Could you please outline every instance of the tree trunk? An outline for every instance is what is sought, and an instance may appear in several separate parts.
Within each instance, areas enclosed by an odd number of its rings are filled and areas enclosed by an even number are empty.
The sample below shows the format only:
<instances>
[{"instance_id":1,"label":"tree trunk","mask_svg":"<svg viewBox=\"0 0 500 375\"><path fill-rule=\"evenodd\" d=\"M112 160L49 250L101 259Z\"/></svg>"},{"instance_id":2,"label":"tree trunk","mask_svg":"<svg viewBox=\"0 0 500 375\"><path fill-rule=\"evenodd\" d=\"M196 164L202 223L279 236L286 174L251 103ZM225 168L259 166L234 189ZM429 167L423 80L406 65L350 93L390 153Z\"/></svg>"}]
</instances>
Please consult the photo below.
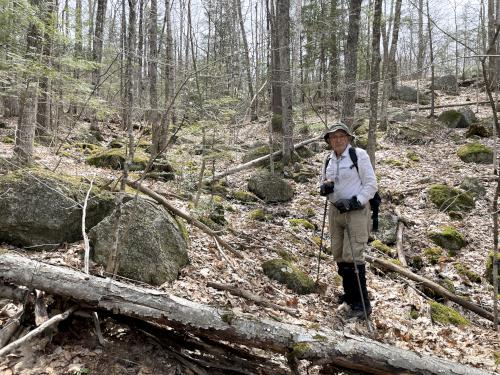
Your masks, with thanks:
<instances>
[{"instance_id":1,"label":"tree trunk","mask_svg":"<svg viewBox=\"0 0 500 375\"><path fill-rule=\"evenodd\" d=\"M176 120L174 100L175 84L175 63L173 54L174 50L174 46L172 30L172 23L170 7L171 7L171 0L165 0L166 41L166 49L165 62L166 66L165 73L165 111L162 120L162 125L165 130L165 135L167 137L170 125L170 120L175 125Z\"/></svg>"},{"instance_id":2,"label":"tree trunk","mask_svg":"<svg viewBox=\"0 0 500 375\"><path fill-rule=\"evenodd\" d=\"M247 78L248 87L250 100L250 113L251 121L256 121L258 120L256 104L256 101L254 97L254 90L251 71L249 50L246 35L244 22L242 14L241 4L241 0L235 0L236 4L235 5L237 9L240 27L241 34L241 38L243 45L243 56Z\"/></svg>"},{"instance_id":3,"label":"tree trunk","mask_svg":"<svg viewBox=\"0 0 500 375\"><path fill-rule=\"evenodd\" d=\"M281 72L282 110L283 142L282 148L283 150L283 165L286 166L290 164L292 160L293 144L293 130L292 101L292 87L290 69L290 8L290 0L278 0L277 7L278 28L279 26L278 35L279 56Z\"/></svg>"},{"instance_id":4,"label":"tree trunk","mask_svg":"<svg viewBox=\"0 0 500 375\"><path fill-rule=\"evenodd\" d=\"M330 5L330 9L329 26L330 30L329 37L329 61L330 83L330 95L332 100L338 100L338 87L339 71L338 69L339 65L338 63L339 59L337 35L338 31L338 24L337 20L338 16L338 7L337 0L331 0Z\"/></svg>"},{"instance_id":5,"label":"tree trunk","mask_svg":"<svg viewBox=\"0 0 500 375\"><path fill-rule=\"evenodd\" d=\"M103 34L105 19L107 0L97 0L97 7L94 36L93 41L92 59L98 66L93 70L92 75L92 85L94 89L94 95L97 96L99 92L100 76L101 72L100 65L102 61L103 41ZM93 113L91 120L91 129L98 131L98 122L96 113Z\"/></svg>"},{"instance_id":6,"label":"tree trunk","mask_svg":"<svg viewBox=\"0 0 500 375\"><path fill-rule=\"evenodd\" d=\"M148 60L149 93L150 95L150 109L148 115L148 121L152 129L152 138L151 159L155 159L162 153L165 151L167 139L163 126L158 117L158 105L157 82L157 64L158 54L157 31L157 0L151 0L148 27L149 53Z\"/></svg>"},{"instance_id":7,"label":"tree trunk","mask_svg":"<svg viewBox=\"0 0 500 375\"><path fill-rule=\"evenodd\" d=\"M315 364L322 365L330 363L345 368L377 374L395 373L416 374L438 374L447 373L477 375L489 374L488 372L467 366L401 349L377 342L365 337L359 337L325 329L317 330L304 327L246 315L240 315L232 311L201 304L159 291L126 284L106 278L95 277L71 269L41 263L10 253L4 253L0 259L0 281L23 285L57 295L66 297L94 308L104 309L119 314L157 323L161 326L167 325L175 329L218 340L222 340L288 355L290 360L308 360Z\"/></svg>"},{"instance_id":8,"label":"tree trunk","mask_svg":"<svg viewBox=\"0 0 500 375\"><path fill-rule=\"evenodd\" d=\"M434 87L435 87L434 81L435 79L434 58L433 47L432 34L431 19L429 11L429 0L426 1L428 26L429 48L430 57L431 71L431 93L430 114L429 116L432 120L434 117L435 95Z\"/></svg>"},{"instance_id":9,"label":"tree trunk","mask_svg":"<svg viewBox=\"0 0 500 375\"><path fill-rule=\"evenodd\" d=\"M345 51L345 76L344 80L345 84L345 88L343 100L342 113L342 120L351 130L354 122L354 120L356 89L357 57L358 45L359 29L361 6L361 0L350 0L349 13L349 19L347 41L347 47Z\"/></svg>"},{"instance_id":10,"label":"tree trunk","mask_svg":"<svg viewBox=\"0 0 500 375\"><path fill-rule=\"evenodd\" d=\"M380 128L383 130L387 129L387 110L389 99L395 88L394 83L397 71L395 58L399 36L401 10L402 0L396 0L394 15L394 22L392 30L391 44L388 56L384 61L385 69L382 98L380 122Z\"/></svg>"},{"instance_id":11,"label":"tree trunk","mask_svg":"<svg viewBox=\"0 0 500 375\"><path fill-rule=\"evenodd\" d=\"M375 169L376 132L377 126L378 98L378 94L380 74L380 34L382 5L382 0L375 0L372 39L371 77L370 94L370 114L367 151L369 155L372 165Z\"/></svg>"},{"instance_id":12,"label":"tree trunk","mask_svg":"<svg viewBox=\"0 0 500 375\"><path fill-rule=\"evenodd\" d=\"M274 1L272 0L267 0L266 4L268 7L268 22L270 25L270 41L271 47L270 57L271 63L270 71L271 79L271 109L274 116L282 116L282 96L280 70L281 70L278 35L279 33L279 27L278 16L276 15Z\"/></svg>"},{"instance_id":13,"label":"tree trunk","mask_svg":"<svg viewBox=\"0 0 500 375\"><path fill-rule=\"evenodd\" d=\"M425 55L425 42L423 22L423 12L424 4L423 0L418 0L418 41L417 64L417 71L416 78L420 80L423 76L423 70Z\"/></svg>"}]
</instances>

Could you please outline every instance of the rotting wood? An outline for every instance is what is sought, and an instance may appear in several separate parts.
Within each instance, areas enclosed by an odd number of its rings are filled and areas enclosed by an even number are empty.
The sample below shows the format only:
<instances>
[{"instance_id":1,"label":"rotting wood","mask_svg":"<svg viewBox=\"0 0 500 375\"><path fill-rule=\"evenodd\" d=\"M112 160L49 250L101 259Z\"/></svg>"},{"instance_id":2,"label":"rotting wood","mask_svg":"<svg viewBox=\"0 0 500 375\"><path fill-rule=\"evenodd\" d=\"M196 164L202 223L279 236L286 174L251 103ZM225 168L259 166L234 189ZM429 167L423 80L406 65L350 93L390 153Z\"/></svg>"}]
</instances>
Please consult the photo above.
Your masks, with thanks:
<instances>
[{"instance_id":1,"label":"rotting wood","mask_svg":"<svg viewBox=\"0 0 500 375\"><path fill-rule=\"evenodd\" d=\"M35 322L36 326L39 326L45 322L49 319L45 301L44 296L44 292L39 290L36 290L35 309L34 308L35 316Z\"/></svg>"},{"instance_id":2,"label":"rotting wood","mask_svg":"<svg viewBox=\"0 0 500 375\"><path fill-rule=\"evenodd\" d=\"M136 182L126 180L126 184L135 189L140 191L145 194L149 196L165 207L169 211L173 214L182 218L186 220L188 223L193 225L200 229L204 232L215 238L216 241L225 248L232 252L236 256L241 259L243 258L242 254L235 249L229 244L225 241L215 232L207 226L199 221L195 219L179 209L170 204L166 199L157 193L150 189Z\"/></svg>"},{"instance_id":3,"label":"rotting wood","mask_svg":"<svg viewBox=\"0 0 500 375\"><path fill-rule=\"evenodd\" d=\"M208 282L206 286L221 290L227 291L234 295L242 297L255 303L262 306L282 311L295 316L299 314L298 310L276 304L260 296L254 294L237 286L212 282Z\"/></svg>"},{"instance_id":4,"label":"rotting wood","mask_svg":"<svg viewBox=\"0 0 500 375\"><path fill-rule=\"evenodd\" d=\"M58 323L68 318L77 308L77 306L74 306L62 313L54 316L35 329L31 331L26 335L4 347L4 348L0 349L0 357L5 355L26 343L31 339L41 333L46 329L57 324Z\"/></svg>"},{"instance_id":5,"label":"rotting wood","mask_svg":"<svg viewBox=\"0 0 500 375\"><path fill-rule=\"evenodd\" d=\"M403 222L398 220L397 228L396 243L396 247L398 258L402 265L403 266L407 267L407 263L403 248L403 238L404 224Z\"/></svg>"},{"instance_id":6,"label":"rotting wood","mask_svg":"<svg viewBox=\"0 0 500 375\"><path fill-rule=\"evenodd\" d=\"M27 297L29 290L23 287L21 287L13 285L7 285L0 283L0 298L3 298L15 301L24 301Z\"/></svg>"},{"instance_id":7,"label":"rotting wood","mask_svg":"<svg viewBox=\"0 0 500 375\"><path fill-rule=\"evenodd\" d=\"M396 373L415 374L441 374L445 373L475 375L491 374L490 372L383 344L365 337L353 336L326 328L310 329L302 326L284 323L235 312L231 310L205 305L156 290L123 283L115 280L88 275L72 269L42 263L11 253L4 253L0 258L0 281L23 285L73 299L79 303L84 303L92 308L98 308L168 326L174 329L217 340L221 340L267 350L306 360L319 365L331 363L347 368L378 374Z\"/></svg>"},{"instance_id":8,"label":"rotting wood","mask_svg":"<svg viewBox=\"0 0 500 375\"><path fill-rule=\"evenodd\" d=\"M14 334L18 329L20 326L20 321L19 317L12 317L5 323L0 331L0 349L4 347L9 341Z\"/></svg>"},{"instance_id":9,"label":"rotting wood","mask_svg":"<svg viewBox=\"0 0 500 375\"><path fill-rule=\"evenodd\" d=\"M429 288L440 295L466 308L484 318L493 322L494 320L493 314L485 310L479 306L471 302L452 293L440 285L424 277L416 274L407 269L385 260L367 255L364 257L367 261L375 266L379 266L387 270L396 272L412 280L416 281Z\"/></svg>"},{"instance_id":10,"label":"rotting wood","mask_svg":"<svg viewBox=\"0 0 500 375\"><path fill-rule=\"evenodd\" d=\"M224 172L214 175L208 183L216 181L228 176L242 171L253 167L266 160L279 155L282 154L282 149L272 153L258 158L248 162L235 167L236 168L229 169ZM294 150L295 150L308 144L322 139L322 136L318 136L309 139L294 145Z\"/></svg>"}]
</instances>

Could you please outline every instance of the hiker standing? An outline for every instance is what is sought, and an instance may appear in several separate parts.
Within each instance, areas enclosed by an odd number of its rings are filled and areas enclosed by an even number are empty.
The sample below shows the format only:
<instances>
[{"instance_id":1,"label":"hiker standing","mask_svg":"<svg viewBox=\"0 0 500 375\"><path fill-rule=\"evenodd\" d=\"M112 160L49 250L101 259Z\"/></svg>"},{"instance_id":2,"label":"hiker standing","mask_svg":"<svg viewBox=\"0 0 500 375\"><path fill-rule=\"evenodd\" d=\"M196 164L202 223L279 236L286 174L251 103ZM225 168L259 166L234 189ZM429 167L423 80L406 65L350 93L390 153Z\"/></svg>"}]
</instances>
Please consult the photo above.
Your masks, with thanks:
<instances>
[{"instance_id":1,"label":"hiker standing","mask_svg":"<svg viewBox=\"0 0 500 375\"><path fill-rule=\"evenodd\" d=\"M341 123L337 123L324 133L324 140L331 146L332 151L327 157L323 166L320 194L327 197L331 204L328 213L329 227L331 238L331 246L334 259L337 263L339 276L342 276L344 293L340 298L339 302L348 304L351 308L348 314L351 317L363 317L366 311L366 316L371 314L371 305L367 294L364 252L370 230L370 201L377 191L377 184L375 174L368 155L365 150L354 148L350 143L354 137L348 127Z\"/></svg>"}]
</instances>

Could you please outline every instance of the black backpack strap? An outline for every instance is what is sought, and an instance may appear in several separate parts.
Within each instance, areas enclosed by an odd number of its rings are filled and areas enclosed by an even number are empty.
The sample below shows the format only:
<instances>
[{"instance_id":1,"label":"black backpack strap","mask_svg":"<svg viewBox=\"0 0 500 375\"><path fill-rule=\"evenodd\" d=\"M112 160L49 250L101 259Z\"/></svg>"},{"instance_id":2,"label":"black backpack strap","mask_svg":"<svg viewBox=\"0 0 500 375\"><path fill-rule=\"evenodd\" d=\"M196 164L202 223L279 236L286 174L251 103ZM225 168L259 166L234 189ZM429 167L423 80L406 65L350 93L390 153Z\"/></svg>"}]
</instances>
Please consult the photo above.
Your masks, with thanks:
<instances>
[{"instance_id":1,"label":"black backpack strap","mask_svg":"<svg viewBox=\"0 0 500 375\"><path fill-rule=\"evenodd\" d=\"M326 176L326 171L328 166L331 159L331 154L328 154L325 160L324 165L323 172L323 176Z\"/></svg>"},{"instance_id":2,"label":"black backpack strap","mask_svg":"<svg viewBox=\"0 0 500 375\"><path fill-rule=\"evenodd\" d=\"M356 150L356 148L354 147L350 147L348 151L352 162L358 173L359 175L358 160Z\"/></svg>"}]
</instances>

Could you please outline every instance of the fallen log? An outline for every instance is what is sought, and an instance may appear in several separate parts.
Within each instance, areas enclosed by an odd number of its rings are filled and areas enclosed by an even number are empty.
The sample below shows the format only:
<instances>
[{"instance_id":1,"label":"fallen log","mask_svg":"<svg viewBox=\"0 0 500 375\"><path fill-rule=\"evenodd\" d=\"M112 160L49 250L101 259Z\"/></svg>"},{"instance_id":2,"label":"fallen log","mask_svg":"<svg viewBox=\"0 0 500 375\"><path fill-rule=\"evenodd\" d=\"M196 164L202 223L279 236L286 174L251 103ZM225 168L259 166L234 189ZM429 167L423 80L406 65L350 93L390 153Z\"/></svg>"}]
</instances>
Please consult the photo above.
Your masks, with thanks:
<instances>
[{"instance_id":1,"label":"fallen log","mask_svg":"<svg viewBox=\"0 0 500 375\"><path fill-rule=\"evenodd\" d=\"M272 153L250 161L235 167L236 168L229 169L224 172L215 175L205 182L209 183L219 180L232 174L234 174L253 167L259 164L263 161L282 154L282 149ZM304 141L294 145L294 150L295 150L308 144L316 141L322 139L321 135Z\"/></svg>"},{"instance_id":2,"label":"fallen log","mask_svg":"<svg viewBox=\"0 0 500 375\"><path fill-rule=\"evenodd\" d=\"M455 103L439 105L434 105L434 109L444 108L457 107L464 106L483 105L490 104L490 101L481 101L477 102L475 101L471 101L469 102ZM414 107L406 109L407 111L428 110L432 108L431 106L421 106L419 107Z\"/></svg>"},{"instance_id":3,"label":"fallen log","mask_svg":"<svg viewBox=\"0 0 500 375\"><path fill-rule=\"evenodd\" d=\"M230 310L204 305L156 290L123 283L115 280L88 275L75 270L34 261L16 254L4 253L0 255L0 282L7 282L42 290L52 294L63 296L85 305L140 319L212 339L221 340L283 354L287 354L289 358L304 359L316 364L325 364L332 363L345 368L359 370L375 374L399 373L412 374L461 374L474 375L491 374L490 372L383 344L365 337L350 336L343 333L326 329L309 329L302 326L278 322L245 314L238 314Z\"/></svg>"},{"instance_id":4,"label":"fallen log","mask_svg":"<svg viewBox=\"0 0 500 375\"><path fill-rule=\"evenodd\" d=\"M230 251L239 258L243 258L242 254L235 249L220 237L217 233L201 222L195 219L179 209L170 204L166 199L157 193L150 189L136 182L125 180L126 184L131 187L149 196L165 207L169 211L173 214L182 218L186 220L190 224L194 225L200 229L204 232L214 237L217 242L224 247Z\"/></svg>"},{"instance_id":5,"label":"fallen log","mask_svg":"<svg viewBox=\"0 0 500 375\"><path fill-rule=\"evenodd\" d=\"M442 296L466 308L484 318L493 322L494 322L494 315L483 309L479 306L471 302L452 293L440 285L424 277L416 274L407 269L385 260L367 255L364 258L370 263L388 270L396 272L410 279L418 282Z\"/></svg>"}]
</instances>

